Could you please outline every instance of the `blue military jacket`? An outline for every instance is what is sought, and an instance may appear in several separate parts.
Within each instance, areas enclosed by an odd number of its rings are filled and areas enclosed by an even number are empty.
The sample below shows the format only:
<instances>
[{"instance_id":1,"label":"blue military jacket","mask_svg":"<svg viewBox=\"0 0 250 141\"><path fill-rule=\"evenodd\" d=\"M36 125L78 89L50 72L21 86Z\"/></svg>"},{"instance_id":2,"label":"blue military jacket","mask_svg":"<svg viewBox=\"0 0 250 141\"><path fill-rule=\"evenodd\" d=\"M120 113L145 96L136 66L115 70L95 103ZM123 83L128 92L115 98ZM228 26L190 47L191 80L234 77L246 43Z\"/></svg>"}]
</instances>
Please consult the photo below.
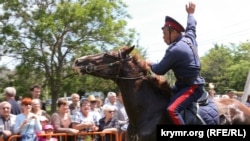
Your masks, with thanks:
<instances>
[{"instance_id":1,"label":"blue military jacket","mask_svg":"<svg viewBox=\"0 0 250 141\"><path fill-rule=\"evenodd\" d=\"M201 66L199 58L197 51L196 32L196 21L193 15L189 13L188 18L187 27L184 35L180 35L168 48L166 51L164 56L160 62L156 64L151 64L151 68L153 72L159 75L163 75L171 69L172 69L176 78L177 78L176 85L181 85L186 84L190 85L195 84L205 84L205 79L200 76L200 72Z\"/></svg>"}]
</instances>

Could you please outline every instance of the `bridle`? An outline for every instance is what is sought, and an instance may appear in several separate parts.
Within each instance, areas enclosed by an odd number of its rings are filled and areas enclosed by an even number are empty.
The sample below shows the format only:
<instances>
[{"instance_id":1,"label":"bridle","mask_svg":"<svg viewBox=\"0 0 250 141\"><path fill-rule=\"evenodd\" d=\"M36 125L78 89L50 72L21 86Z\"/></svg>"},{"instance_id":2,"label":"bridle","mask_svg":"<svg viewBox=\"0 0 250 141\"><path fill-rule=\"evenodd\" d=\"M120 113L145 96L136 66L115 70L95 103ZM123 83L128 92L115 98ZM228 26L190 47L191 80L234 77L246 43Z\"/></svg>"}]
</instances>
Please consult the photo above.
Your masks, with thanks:
<instances>
[{"instance_id":1,"label":"bridle","mask_svg":"<svg viewBox=\"0 0 250 141\"><path fill-rule=\"evenodd\" d=\"M86 71L88 73L93 73L98 74L98 71L107 69L108 68L112 67L116 65L119 65L117 72L115 76L103 75L101 75L103 77L114 79L139 79L144 77L143 73L138 76L132 77L120 76L119 74L122 67L122 64L125 62L127 62L131 60L132 58L133 57L129 56L125 58L122 57L121 52L119 49L118 54L119 52L118 57L121 59L119 60L111 63L99 65L89 65L81 66L80 69L82 69ZM100 73L99 75L100 77Z\"/></svg>"}]
</instances>

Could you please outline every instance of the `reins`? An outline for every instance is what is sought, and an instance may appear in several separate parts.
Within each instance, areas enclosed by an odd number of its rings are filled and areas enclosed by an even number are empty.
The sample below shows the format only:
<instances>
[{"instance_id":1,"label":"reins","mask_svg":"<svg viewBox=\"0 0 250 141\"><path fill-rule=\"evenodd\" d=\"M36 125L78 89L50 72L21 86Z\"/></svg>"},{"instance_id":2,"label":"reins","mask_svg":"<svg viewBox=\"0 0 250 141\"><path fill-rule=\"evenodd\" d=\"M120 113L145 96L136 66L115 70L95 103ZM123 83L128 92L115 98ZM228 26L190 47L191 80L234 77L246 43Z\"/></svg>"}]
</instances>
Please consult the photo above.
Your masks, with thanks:
<instances>
[{"instance_id":1,"label":"reins","mask_svg":"<svg viewBox=\"0 0 250 141\"><path fill-rule=\"evenodd\" d=\"M141 74L138 76L131 77L121 76L119 74L122 67L122 64L125 62L127 62L131 60L133 58L130 56L128 57L123 59L121 56L120 49L119 52L119 58L121 58L121 60L106 64L100 65L91 65L81 66L80 69L84 69L87 73L96 73L97 75L97 71L104 70L110 67L112 67L116 65L120 65L119 66L118 70L115 76L103 75L101 75L108 78L119 79L124 79L128 80L130 79L132 80L144 78L144 76L145 75Z\"/></svg>"}]
</instances>

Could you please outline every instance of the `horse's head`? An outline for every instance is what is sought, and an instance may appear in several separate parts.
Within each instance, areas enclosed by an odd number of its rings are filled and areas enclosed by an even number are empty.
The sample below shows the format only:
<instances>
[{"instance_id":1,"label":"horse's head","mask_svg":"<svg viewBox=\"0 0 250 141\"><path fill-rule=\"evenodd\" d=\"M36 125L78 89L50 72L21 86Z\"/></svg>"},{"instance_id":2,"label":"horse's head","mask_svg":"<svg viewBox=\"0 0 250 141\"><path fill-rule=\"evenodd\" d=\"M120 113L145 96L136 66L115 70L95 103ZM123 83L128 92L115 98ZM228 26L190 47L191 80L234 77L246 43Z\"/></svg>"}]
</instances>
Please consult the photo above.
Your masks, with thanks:
<instances>
[{"instance_id":1,"label":"horse's head","mask_svg":"<svg viewBox=\"0 0 250 141\"><path fill-rule=\"evenodd\" d=\"M136 76L135 73L140 74L142 70L137 67L131 63L129 62L135 62L135 58L131 57L130 54L133 50L135 46L131 47L124 47L118 50L119 51L114 51L93 55L89 55L81 57L76 59L73 65L73 68L82 74L89 74L94 76L101 77L107 79L112 79L134 77L138 77L139 75Z\"/></svg>"}]
</instances>

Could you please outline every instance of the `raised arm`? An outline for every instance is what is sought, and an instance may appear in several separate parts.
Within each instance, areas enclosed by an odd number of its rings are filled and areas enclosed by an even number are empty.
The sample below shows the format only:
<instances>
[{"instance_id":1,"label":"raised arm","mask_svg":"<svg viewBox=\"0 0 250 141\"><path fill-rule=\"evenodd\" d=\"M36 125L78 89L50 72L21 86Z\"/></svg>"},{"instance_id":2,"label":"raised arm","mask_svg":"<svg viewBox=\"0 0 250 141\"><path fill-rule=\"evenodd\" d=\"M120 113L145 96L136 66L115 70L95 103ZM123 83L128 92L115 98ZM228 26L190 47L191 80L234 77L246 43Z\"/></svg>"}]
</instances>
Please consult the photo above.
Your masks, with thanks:
<instances>
[{"instance_id":1,"label":"raised arm","mask_svg":"<svg viewBox=\"0 0 250 141\"><path fill-rule=\"evenodd\" d=\"M194 14L196 5L194 3L190 2L186 5L186 10L188 14L188 17L186 30L185 35L191 38L196 38L196 24L197 24L195 19L193 15Z\"/></svg>"}]
</instances>

